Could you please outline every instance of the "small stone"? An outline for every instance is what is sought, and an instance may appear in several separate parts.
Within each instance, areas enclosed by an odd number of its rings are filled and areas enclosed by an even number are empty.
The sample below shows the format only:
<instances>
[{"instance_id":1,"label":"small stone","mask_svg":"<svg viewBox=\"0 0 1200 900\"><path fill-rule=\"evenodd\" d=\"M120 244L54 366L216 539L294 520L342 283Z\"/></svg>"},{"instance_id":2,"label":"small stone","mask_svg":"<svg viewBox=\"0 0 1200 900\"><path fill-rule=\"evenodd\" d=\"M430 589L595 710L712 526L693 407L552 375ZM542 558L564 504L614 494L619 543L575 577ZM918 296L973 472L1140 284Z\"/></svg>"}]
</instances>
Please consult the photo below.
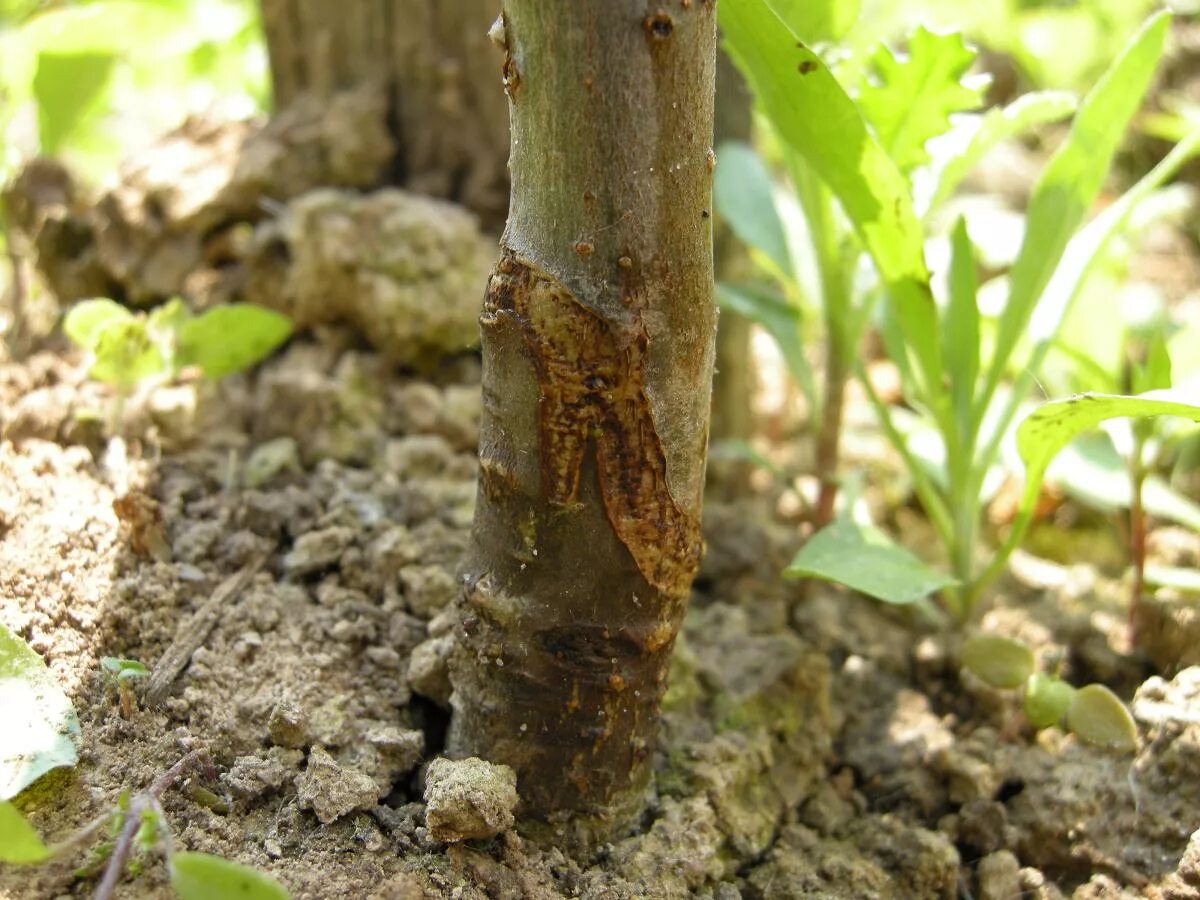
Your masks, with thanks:
<instances>
[{"instance_id":1,"label":"small stone","mask_svg":"<svg viewBox=\"0 0 1200 900\"><path fill-rule=\"evenodd\" d=\"M302 808L311 808L322 824L328 824L343 816L358 810L369 810L377 804L380 794L374 780L361 772L341 767L321 746L314 746L310 752L306 771L296 779L299 803Z\"/></svg>"},{"instance_id":2,"label":"small stone","mask_svg":"<svg viewBox=\"0 0 1200 900\"><path fill-rule=\"evenodd\" d=\"M244 799L256 798L280 788L295 777L296 770L303 757L298 750L276 747L257 755L239 756L222 779L234 795Z\"/></svg>"},{"instance_id":3,"label":"small stone","mask_svg":"<svg viewBox=\"0 0 1200 900\"><path fill-rule=\"evenodd\" d=\"M427 804L426 823L431 837L436 841L449 842L492 837L510 828L514 822L514 810L518 801L515 772L508 766L496 765L477 758L458 760L438 758L431 763L427 771L424 798Z\"/></svg>"},{"instance_id":4,"label":"small stone","mask_svg":"<svg viewBox=\"0 0 1200 900\"><path fill-rule=\"evenodd\" d=\"M1008 825L1006 809L1002 803L989 800L972 800L961 806L957 831L958 842L971 848L980 854L989 854L1002 848L1005 842L1005 833Z\"/></svg>"},{"instance_id":5,"label":"small stone","mask_svg":"<svg viewBox=\"0 0 1200 900\"><path fill-rule=\"evenodd\" d=\"M284 557L283 566L287 574L295 576L309 574L333 566L354 538L354 530L345 526L335 526L302 534L296 541L291 551Z\"/></svg>"},{"instance_id":6,"label":"small stone","mask_svg":"<svg viewBox=\"0 0 1200 900\"><path fill-rule=\"evenodd\" d=\"M999 850L986 856L979 862L976 873L978 884L978 900L1006 900L1022 895L1019 861L1011 851Z\"/></svg>"},{"instance_id":7,"label":"small stone","mask_svg":"<svg viewBox=\"0 0 1200 900\"><path fill-rule=\"evenodd\" d=\"M448 658L454 646L453 635L444 635L426 640L415 648L412 652L407 673L407 679L413 691L436 702L443 707L448 708L452 689L449 675Z\"/></svg>"},{"instance_id":8,"label":"small stone","mask_svg":"<svg viewBox=\"0 0 1200 900\"><path fill-rule=\"evenodd\" d=\"M291 748L303 748L307 742L307 718L303 711L295 701L290 699L283 699L276 703L268 718L268 733L272 742L279 746Z\"/></svg>"},{"instance_id":9,"label":"small stone","mask_svg":"<svg viewBox=\"0 0 1200 900\"><path fill-rule=\"evenodd\" d=\"M452 601L458 588L457 584L452 575L439 565L410 565L400 571L400 581L403 587L406 605L411 613L423 619L433 618Z\"/></svg>"}]
</instances>

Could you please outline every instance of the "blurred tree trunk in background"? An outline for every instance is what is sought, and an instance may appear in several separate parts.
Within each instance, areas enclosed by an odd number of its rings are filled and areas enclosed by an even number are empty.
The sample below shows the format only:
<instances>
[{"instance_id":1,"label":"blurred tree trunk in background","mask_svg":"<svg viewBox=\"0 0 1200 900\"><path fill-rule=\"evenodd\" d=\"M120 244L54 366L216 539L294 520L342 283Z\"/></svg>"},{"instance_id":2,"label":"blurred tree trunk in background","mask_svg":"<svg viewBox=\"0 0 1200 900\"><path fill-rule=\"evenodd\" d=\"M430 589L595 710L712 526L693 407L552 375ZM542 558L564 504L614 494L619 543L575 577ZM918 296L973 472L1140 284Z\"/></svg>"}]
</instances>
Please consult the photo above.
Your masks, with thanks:
<instances>
[{"instance_id":1,"label":"blurred tree trunk in background","mask_svg":"<svg viewBox=\"0 0 1200 900\"><path fill-rule=\"evenodd\" d=\"M512 128L510 215L482 314L484 410L480 447L480 487L452 675L451 753L483 756L516 769L524 814L552 819L573 812L577 839L603 838L635 819L645 800L669 662L701 553L700 520L716 320L712 299L711 189L715 53L715 3L705 0L647 11L646 0L506 0L503 43Z\"/></svg>"},{"instance_id":2,"label":"blurred tree trunk in background","mask_svg":"<svg viewBox=\"0 0 1200 900\"><path fill-rule=\"evenodd\" d=\"M720 314L717 340L716 371L714 377L711 437L715 441L748 441L753 433L753 399L755 376L750 350L751 322L736 313L726 310ZM715 146L727 141L750 142L752 123L752 94L736 67L722 49L718 55L716 78ZM745 251L731 231L718 220L715 235L715 271L718 280L737 281L739 264L745 265ZM728 464L714 467L712 483L720 486L727 495L741 493L752 466L744 460L730 460Z\"/></svg>"},{"instance_id":3,"label":"blurred tree trunk in background","mask_svg":"<svg viewBox=\"0 0 1200 900\"><path fill-rule=\"evenodd\" d=\"M394 182L415 191L458 201L478 214L489 228L502 224L508 201L508 115L502 89L498 54L488 39L488 28L500 12L500 0L261 0L262 18L270 62L275 109L282 110L304 93L324 99L339 90L374 84L387 93L388 125L399 147L392 174Z\"/></svg>"}]
</instances>

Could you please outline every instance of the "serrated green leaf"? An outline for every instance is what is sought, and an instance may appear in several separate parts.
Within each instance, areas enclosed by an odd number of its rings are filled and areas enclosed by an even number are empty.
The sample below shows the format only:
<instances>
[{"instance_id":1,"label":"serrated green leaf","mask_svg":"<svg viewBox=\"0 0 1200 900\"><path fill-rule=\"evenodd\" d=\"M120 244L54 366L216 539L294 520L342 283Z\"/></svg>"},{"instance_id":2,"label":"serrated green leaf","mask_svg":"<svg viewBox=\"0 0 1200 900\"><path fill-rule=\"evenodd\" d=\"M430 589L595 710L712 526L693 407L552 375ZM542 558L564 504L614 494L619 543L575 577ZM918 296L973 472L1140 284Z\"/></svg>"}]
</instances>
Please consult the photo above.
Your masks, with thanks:
<instances>
[{"instance_id":1,"label":"serrated green leaf","mask_svg":"<svg viewBox=\"0 0 1200 900\"><path fill-rule=\"evenodd\" d=\"M1138 735L1136 725L1130 712L1115 694L1104 685L1090 684L1079 689L1075 692L1066 714L1066 727L1089 744L1122 753L1136 752Z\"/></svg>"},{"instance_id":2,"label":"serrated green leaf","mask_svg":"<svg viewBox=\"0 0 1200 900\"><path fill-rule=\"evenodd\" d=\"M105 298L97 298L82 301L74 305L64 317L62 325L64 334L74 343L81 348L94 351L98 344L100 334L108 327L116 323L132 321L135 317L128 309L112 300Z\"/></svg>"},{"instance_id":3,"label":"serrated green leaf","mask_svg":"<svg viewBox=\"0 0 1200 900\"><path fill-rule=\"evenodd\" d=\"M930 160L925 143L949 131L952 115L978 108L982 102L982 88L965 85L962 80L975 61L976 51L966 45L961 34L937 34L921 26L910 35L907 56L899 58L885 45L880 44L868 62L876 81L863 87L858 104L884 147L901 171L908 172Z\"/></svg>"},{"instance_id":4,"label":"serrated green leaf","mask_svg":"<svg viewBox=\"0 0 1200 900\"><path fill-rule=\"evenodd\" d=\"M193 852L177 852L170 857L170 883L181 900L289 900L290 894L278 881L257 869L205 853Z\"/></svg>"},{"instance_id":5,"label":"serrated green leaf","mask_svg":"<svg viewBox=\"0 0 1200 900\"><path fill-rule=\"evenodd\" d=\"M952 254L948 280L949 296L942 333L942 351L950 388L955 420L963 430L970 428L971 410L979 370L980 350L980 336L976 266L974 251L964 219L960 218L952 234L951 241Z\"/></svg>"},{"instance_id":6,"label":"serrated green leaf","mask_svg":"<svg viewBox=\"0 0 1200 900\"><path fill-rule=\"evenodd\" d=\"M819 57L805 46L764 0L741 0L719 5L719 15L728 51L747 79L780 137L798 153L833 192L875 263L904 330L905 345L919 363L918 374L927 385L940 385L941 369L936 316L924 254L924 233L913 209L907 180L869 131L857 107Z\"/></svg>"},{"instance_id":7,"label":"serrated green leaf","mask_svg":"<svg viewBox=\"0 0 1200 900\"><path fill-rule=\"evenodd\" d=\"M1082 102L1066 140L1056 152L1038 179L1026 214L1026 230L1021 249L1011 271L1009 297L999 321L987 387L981 398L988 400L1006 368L1015 346L1027 329L1033 310L1063 257L1073 233L1086 216L1102 186L1118 144L1148 88L1164 48L1171 16L1161 13L1151 17Z\"/></svg>"},{"instance_id":8,"label":"serrated green leaf","mask_svg":"<svg viewBox=\"0 0 1200 900\"><path fill-rule=\"evenodd\" d=\"M848 33L858 19L860 8L860 0L768 0L771 6L777 14L800 39L809 44L840 40Z\"/></svg>"},{"instance_id":9,"label":"serrated green leaf","mask_svg":"<svg viewBox=\"0 0 1200 900\"><path fill-rule=\"evenodd\" d=\"M919 601L936 591L955 583L954 579L927 566L911 553L893 542L879 530L842 519L835 522L813 535L796 555L784 573L788 578L810 577L839 583L889 604L904 605Z\"/></svg>"},{"instance_id":10,"label":"serrated green leaf","mask_svg":"<svg viewBox=\"0 0 1200 900\"><path fill-rule=\"evenodd\" d=\"M716 296L719 307L736 313L763 328L775 341L793 378L802 385L813 383L811 369L804 352L804 341L803 320L800 310L776 292L755 285L724 282L719 282L716 287Z\"/></svg>"},{"instance_id":11,"label":"serrated green leaf","mask_svg":"<svg viewBox=\"0 0 1200 900\"><path fill-rule=\"evenodd\" d=\"M37 863L49 858L51 852L38 835L13 804L0 799L0 862L11 864L30 864Z\"/></svg>"},{"instance_id":12,"label":"serrated green leaf","mask_svg":"<svg viewBox=\"0 0 1200 900\"><path fill-rule=\"evenodd\" d=\"M1026 685L1024 700L1024 710L1027 718L1035 728L1045 728L1058 724L1066 714L1075 693L1073 686L1055 677L1034 672L1029 678Z\"/></svg>"},{"instance_id":13,"label":"serrated green leaf","mask_svg":"<svg viewBox=\"0 0 1200 900\"><path fill-rule=\"evenodd\" d=\"M988 152L1002 142L1018 136L1040 125L1061 121L1073 113L1078 105L1075 96L1064 92L1044 91L1023 95L1004 107L991 110L976 119L974 130L966 146L943 164L937 176L937 185L928 206L928 212L938 209L954 192L962 181Z\"/></svg>"},{"instance_id":14,"label":"serrated green leaf","mask_svg":"<svg viewBox=\"0 0 1200 900\"><path fill-rule=\"evenodd\" d=\"M998 635L982 634L973 636L964 643L961 653L962 666L990 686L1001 689L1012 689L1025 684L1033 672L1035 663L1032 651L1021 641Z\"/></svg>"},{"instance_id":15,"label":"serrated green leaf","mask_svg":"<svg viewBox=\"0 0 1200 900\"><path fill-rule=\"evenodd\" d=\"M292 322L281 313L251 304L231 304L215 307L198 316L183 323L180 329L176 363L180 366L196 365L210 378L218 379L251 366L265 358L287 340L292 331Z\"/></svg>"},{"instance_id":16,"label":"serrated green leaf","mask_svg":"<svg viewBox=\"0 0 1200 900\"><path fill-rule=\"evenodd\" d=\"M1019 520L1014 529L1022 527L1035 504L1047 468L1057 454L1075 437L1112 418L1169 415L1200 421L1200 403L1196 397L1177 390L1151 392L1135 396L1096 394L1081 394L1043 404L1022 421L1017 430L1017 449L1026 468L1025 485L1020 507Z\"/></svg>"},{"instance_id":17,"label":"serrated green leaf","mask_svg":"<svg viewBox=\"0 0 1200 900\"><path fill-rule=\"evenodd\" d=\"M99 52L82 52L66 53L44 50L39 55L32 87L38 110L39 138L41 152L49 155L59 152L94 108L107 89L115 60L111 53Z\"/></svg>"},{"instance_id":18,"label":"serrated green leaf","mask_svg":"<svg viewBox=\"0 0 1200 900\"><path fill-rule=\"evenodd\" d=\"M0 801L14 796L46 772L58 767L75 765L78 759L76 745L80 727L74 708L39 656L22 640L0 623L0 708L3 712L3 726L0 730Z\"/></svg>"},{"instance_id":19,"label":"serrated green leaf","mask_svg":"<svg viewBox=\"0 0 1200 900\"><path fill-rule=\"evenodd\" d=\"M780 277L790 277L792 270L785 229L774 204L771 178L757 153L747 144L740 142L726 142L717 147L717 166L714 174L713 197L715 207L733 231L744 243L764 253L771 261Z\"/></svg>"}]
</instances>

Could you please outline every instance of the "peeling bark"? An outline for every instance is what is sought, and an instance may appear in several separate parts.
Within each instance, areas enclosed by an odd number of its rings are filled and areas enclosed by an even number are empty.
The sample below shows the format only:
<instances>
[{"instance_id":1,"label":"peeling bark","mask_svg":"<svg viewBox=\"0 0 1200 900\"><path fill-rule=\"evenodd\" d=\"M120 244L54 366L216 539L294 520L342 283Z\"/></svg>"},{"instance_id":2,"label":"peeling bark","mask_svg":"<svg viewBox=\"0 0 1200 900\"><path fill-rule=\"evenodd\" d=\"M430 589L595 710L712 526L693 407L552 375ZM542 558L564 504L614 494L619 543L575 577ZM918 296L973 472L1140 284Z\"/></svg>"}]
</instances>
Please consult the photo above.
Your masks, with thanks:
<instances>
[{"instance_id":1,"label":"peeling bark","mask_svg":"<svg viewBox=\"0 0 1200 900\"><path fill-rule=\"evenodd\" d=\"M459 646L450 664L454 688L450 751L507 764L517 770L524 815L552 819L574 812L582 830L600 838L629 823L644 801L669 659L701 553L699 521L714 348L710 203L716 15L712 0L661 5L640 0L508 0L496 40L505 50L504 74L510 100L512 195L502 251L488 284L481 321L484 361L480 484L469 573L460 605Z\"/></svg>"}]
</instances>

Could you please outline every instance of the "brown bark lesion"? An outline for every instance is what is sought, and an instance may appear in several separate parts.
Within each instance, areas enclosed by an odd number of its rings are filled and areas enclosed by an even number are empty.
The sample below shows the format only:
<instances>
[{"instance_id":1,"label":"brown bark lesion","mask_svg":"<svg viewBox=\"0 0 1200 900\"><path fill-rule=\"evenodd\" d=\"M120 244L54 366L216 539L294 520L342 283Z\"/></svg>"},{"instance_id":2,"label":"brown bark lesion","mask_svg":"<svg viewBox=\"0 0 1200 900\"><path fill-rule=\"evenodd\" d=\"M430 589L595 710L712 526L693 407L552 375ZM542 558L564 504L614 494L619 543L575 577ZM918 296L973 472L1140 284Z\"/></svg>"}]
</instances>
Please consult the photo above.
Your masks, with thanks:
<instances>
[{"instance_id":1,"label":"brown bark lesion","mask_svg":"<svg viewBox=\"0 0 1200 900\"><path fill-rule=\"evenodd\" d=\"M684 507L672 496L667 483L665 455L655 427L645 389L645 362L648 340L641 318L633 314L623 323L611 323L583 304L574 294L545 271L511 253L503 255L490 279L484 304L483 324L498 316L510 317L520 330L539 383L540 470L543 495L552 503L563 506L577 502L581 466L588 447L594 443L601 497L608 520L649 585L670 596L685 596L699 562L702 547L696 497Z\"/></svg>"}]
</instances>

